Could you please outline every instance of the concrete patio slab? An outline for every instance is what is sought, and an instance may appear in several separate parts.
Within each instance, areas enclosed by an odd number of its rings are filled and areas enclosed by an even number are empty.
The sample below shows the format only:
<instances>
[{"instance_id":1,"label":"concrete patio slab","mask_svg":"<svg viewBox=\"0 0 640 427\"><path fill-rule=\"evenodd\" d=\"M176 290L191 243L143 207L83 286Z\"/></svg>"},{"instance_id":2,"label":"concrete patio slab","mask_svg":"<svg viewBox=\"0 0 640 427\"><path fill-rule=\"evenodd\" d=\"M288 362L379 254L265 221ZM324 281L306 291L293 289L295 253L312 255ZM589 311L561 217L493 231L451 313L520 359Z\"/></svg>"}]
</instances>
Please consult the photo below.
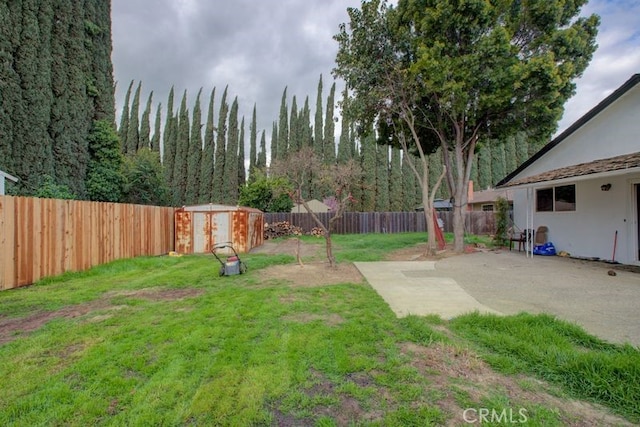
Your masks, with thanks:
<instances>
[{"instance_id":1,"label":"concrete patio slab","mask_svg":"<svg viewBox=\"0 0 640 427\"><path fill-rule=\"evenodd\" d=\"M537 313L547 313L578 324L590 333L610 342L623 343L640 346L640 273L622 270L608 264L557 257L525 257L524 252L487 250L463 255L453 256L436 261L357 262L356 266L375 290L383 297L398 316L437 314L446 319L475 310L492 313L515 314L522 312ZM616 275L609 275L609 270L614 270Z\"/></svg>"},{"instance_id":2,"label":"concrete patio slab","mask_svg":"<svg viewBox=\"0 0 640 427\"><path fill-rule=\"evenodd\" d=\"M432 273L435 269L435 261L401 261L399 262L358 262L354 263L358 269L376 291L380 294L397 316L402 317L412 314L417 315L426 315L435 314L447 319L466 313L477 311L484 313L500 313L480 303L457 284L455 280L449 277L434 277Z\"/></svg>"}]
</instances>

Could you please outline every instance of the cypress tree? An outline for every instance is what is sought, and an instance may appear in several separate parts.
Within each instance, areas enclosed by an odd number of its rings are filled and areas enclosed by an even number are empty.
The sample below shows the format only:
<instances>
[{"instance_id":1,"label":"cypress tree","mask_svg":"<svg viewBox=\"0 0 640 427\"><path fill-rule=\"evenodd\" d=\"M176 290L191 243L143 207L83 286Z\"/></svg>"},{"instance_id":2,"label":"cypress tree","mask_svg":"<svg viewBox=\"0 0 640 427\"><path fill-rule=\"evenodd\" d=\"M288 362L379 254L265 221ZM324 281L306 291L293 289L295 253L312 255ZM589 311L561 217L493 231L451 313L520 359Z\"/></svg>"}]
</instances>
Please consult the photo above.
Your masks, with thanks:
<instances>
[{"instance_id":1,"label":"cypress tree","mask_svg":"<svg viewBox=\"0 0 640 427\"><path fill-rule=\"evenodd\" d=\"M327 102L325 122L323 148L323 161L328 164L334 163L336 159L335 140L334 103L335 105L335 81L331 87Z\"/></svg>"},{"instance_id":2,"label":"cypress tree","mask_svg":"<svg viewBox=\"0 0 640 427\"><path fill-rule=\"evenodd\" d=\"M189 115L187 105L187 91L185 90L182 98L177 125L176 152L174 166L172 192L173 190L172 199L174 206L181 206L185 204L186 197L188 153L189 141Z\"/></svg>"},{"instance_id":3,"label":"cypress tree","mask_svg":"<svg viewBox=\"0 0 640 427\"><path fill-rule=\"evenodd\" d=\"M200 190L200 182L202 150L202 136L201 131L202 123L200 99L202 87L197 94L195 104L193 108L191 130L187 154L186 185L185 200L185 204L189 205L198 203Z\"/></svg>"},{"instance_id":4,"label":"cypress tree","mask_svg":"<svg viewBox=\"0 0 640 427\"><path fill-rule=\"evenodd\" d=\"M142 117L140 127L139 144L136 151L142 148L151 148L150 137L150 131L151 133L150 125L151 103L152 105L153 90L149 94L145 108Z\"/></svg>"},{"instance_id":5,"label":"cypress tree","mask_svg":"<svg viewBox=\"0 0 640 427\"><path fill-rule=\"evenodd\" d=\"M343 113L341 127L341 132L339 140L338 147L337 159L338 163L343 163L350 159L353 155L351 147L351 141L349 129L350 129L350 125L347 118ZM343 92L343 105L346 105L347 99L348 94L346 88Z\"/></svg>"},{"instance_id":6,"label":"cypress tree","mask_svg":"<svg viewBox=\"0 0 640 427\"><path fill-rule=\"evenodd\" d=\"M518 166L517 159L516 144L516 140L515 135L510 135L506 140L504 150L505 148L505 176L509 174L515 170Z\"/></svg>"},{"instance_id":7,"label":"cypress tree","mask_svg":"<svg viewBox=\"0 0 640 427\"><path fill-rule=\"evenodd\" d=\"M391 150L391 160L389 172L389 209L394 212L398 212L403 210L402 177L401 150L394 146Z\"/></svg>"},{"instance_id":8,"label":"cypress tree","mask_svg":"<svg viewBox=\"0 0 640 427\"><path fill-rule=\"evenodd\" d=\"M491 153L491 163L492 183L492 187L503 178L506 176L505 169L506 171L505 162L506 164L505 155L505 148L504 144L494 140L490 147Z\"/></svg>"},{"instance_id":9,"label":"cypress tree","mask_svg":"<svg viewBox=\"0 0 640 427\"><path fill-rule=\"evenodd\" d=\"M70 36L70 28L72 16L72 6L70 0L59 0L56 5L54 13L55 24L52 29L51 45L52 59L51 81L52 97L51 114L49 126L49 133L52 139L52 143L54 170L54 182L71 188L71 179L74 175L70 160L77 154L73 153L74 135L77 139L77 134L71 124L70 86L67 51ZM4 78L0 78L0 80L10 82ZM6 90L8 96L12 90ZM0 123L4 122L0 117Z\"/></svg>"},{"instance_id":10,"label":"cypress tree","mask_svg":"<svg viewBox=\"0 0 640 427\"><path fill-rule=\"evenodd\" d=\"M265 169L266 167L266 133L263 129L261 136L260 145L260 151L257 158L256 165L257 169Z\"/></svg>"},{"instance_id":11,"label":"cypress tree","mask_svg":"<svg viewBox=\"0 0 640 427\"><path fill-rule=\"evenodd\" d=\"M238 102L236 96L230 107L228 126L228 130L227 147L225 155L225 188L224 203L229 204L236 204L238 197L238 138Z\"/></svg>"},{"instance_id":12,"label":"cypress tree","mask_svg":"<svg viewBox=\"0 0 640 427\"><path fill-rule=\"evenodd\" d=\"M249 165L249 178L248 180L250 183L254 181L255 177L255 170L257 166L257 125L256 104L254 104L252 115L252 120L250 126L250 142Z\"/></svg>"},{"instance_id":13,"label":"cypress tree","mask_svg":"<svg viewBox=\"0 0 640 427\"><path fill-rule=\"evenodd\" d=\"M163 153L162 160L166 181L169 188L173 189L173 172L175 160L176 148L176 128L175 124L176 120L173 113L174 95L174 87L172 86L169 92L167 104L167 109L166 120L163 135Z\"/></svg>"},{"instance_id":14,"label":"cypress tree","mask_svg":"<svg viewBox=\"0 0 640 427\"><path fill-rule=\"evenodd\" d=\"M478 185L478 155L476 152L473 157L472 164L472 166L470 176L470 181L473 181L474 185L474 191L476 186Z\"/></svg>"},{"instance_id":15,"label":"cypress tree","mask_svg":"<svg viewBox=\"0 0 640 427\"><path fill-rule=\"evenodd\" d=\"M277 150L278 130L277 123L274 121L272 124L272 131L270 143L271 153L271 160L272 160L276 159L275 155Z\"/></svg>"},{"instance_id":16,"label":"cypress tree","mask_svg":"<svg viewBox=\"0 0 640 427\"><path fill-rule=\"evenodd\" d=\"M289 125L289 144L288 151L296 152L300 149L301 145L301 137L300 132L297 102L295 94L292 99L292 103L291 107Z\"/></svg>"},{"instance_id":17,"label":"cypress tree","mask_svg":"<svg viewBox=\"0 0 640 427\"><path fill-rule=\"evenodd\" d=\"M373 129L368 133L365 137L361 145L361 153L363 173L361 186L362 190L362 211L367 212L371 212L375 211L376 205L376 177L377 173L376 162L376 143Z\"/></svg>"},{"instance_id":18,"label":"cypress tree","mask_svg":"<svg viewBox=\"0 0 640 427\"><path fill-rule=\"evenodd\" d=\"M313 143L313 131L310 122L310 115L309 98L308 95L305 99L304 107L303 108L301 118L299 122L301 129L301 146L306 146L311 147Z\"/></svg>"},{"instance_id":19,"label":"cypress tree","mask_svg":"<svg viewBox=\"0 0 640 427\"><path fill-rule=\"evenodd\" d=\"M526 161L529 157L528 139L526 134L523 130L515 134L516 155L517 159L517 165L519 166Z\"/></svg>"},{"instance_id":20,"label":"cypress tree","mask_svg":"<svg viewBox=\"0 0 640 427\"><path fill-rule=\"evenodd\" d=\"M238 192L243 187L246 181L245 160L245 121L243 116L241 121L239 138L238 147Z\"/></svg>"},{"instance_id":21,"label":"cypress tree","mask_svg":"<svg viewBox=\"0 0 640 427\"><path fill-rule=\"evenodd\" d=\"M212 202L217 203L222 203L225 201L226 181L225 171L226 157L227 120L229 106L226 100L228 87L225 87L222 97L219 111L216 142L214 164L213 193Z\"/></svg>"},{"instance_id":22,"label":"cypress tree","mask_svg":"<svg viewBox=\"0 0 640 427\"><path fill-rule=\"evenodd\" d=\"M360 156L360 152L357 143L357 137L356 124L354 123L350 123L349 125L350 141L350 148L352 155L353 159L358 159Z\"/></svg>"},{"instance_id":23,"label":"cypress tree","mask_svg":"<svg viewBox=\"0 0 640 427\"><path fill-rule=\"evenodd\" d=\"M402 191L403 205L402 210L408 212L412 212L416 210L415 190L418 185L417 184L415 175L409 164L411 153L402 152Z\"/></svg>"},{"instance_id":24,"label":"cypress tree","mask_svg":"<svg viewBox=\"0 0 640 427\"><path fill-rule=\"evenodd\" d=\"M69 186L74 193L81 195L85 194L85 186L84 181L86 177L89 160L89 153L87 137L93 126L92 120L93 108L92 101L89 97L87 70L91 67L90 60L87 54L86 25L84 5L80 2L72 1L72 16L69 27L69 35L65 49L66 51L68 84L67 91L69 98L69 120L67 124L70 129L71 141L68 150L70 156L60 160L68 165L71 172ZM114 119L109 117L108 122L114 123Z\"/></svg>"},{"instance_id":25,"label":"cypress tree","mask_svg":"<svg viewBox=\"0 0 640 427\"><path fill-rule=\"evenodd\" d=\"M40 21L39 1L34 0L22 0L22 26L18 45L15 51L13 66L20 77L21 97L21 102L24 107L18 112L22 115L17 117L14 137L17 142L14 146L14 155L17 162L15 171L21 179L18 183L18 187L29 192L37 188L42 177L53 174L53 163L52 142L48 133L48 128L51 112L51 69L49 62L51 58L50 35L51 16L48 24ZM51 11L47 10L46 15Z\"/></svg>"},{"instance_id":26,"label":"cypress tree","mask_svg":"<svg viewBox=\"0 0 640 427\"><path fill-rule=\"evenodd\" d=\"M287 94L287 89L285 86L282 96L280 110L278 128L278 136L275 153L272 150L272 159L283 159L287 157L289 142L289 130L287 108L286 100Z\"/></svg>"},{"instance_id":27,"label":"cypress tree","mask_svg":"<svg viewBox=\"0 0 640 427\"><path fill-rule=\"evenodd\" d=\"M323 86L322 79L322 75L320 75L317 91L316 109L315 113L314 128L314 149L318 158L322 158L323 152L323 145L324 141L323 132L323 117L322 94Z\"/></svg>"},{"instance_id":28,"label":"cypress tree","mask_svg":"<svg viewBox=\"0 0 640 427\"><path fill-rule=\"evenodd\" d=\"M482 143L478 152L478 183L479 187L478 190L483 190L488 189L491 185L492 176L491 173L491 155L489 145L486 141Z\"/></svg>"},{"instance_id":29,"label":"cypress tree","mask_svg":"<svg viewBox=\"0 0 640 427\"><path fill-rule=\"evenodd\" d=\"M375 148L376 152L376 177L375 210L378 212L385 212L389 211L389 145L380 145L376 144Z\"/></svg>"},{"instance_id":30,"label":"cypress tree","mask_svg":"<svg viewBox=\"0 0 640 427\"><path fill-rule=\"evenodd\" d=\"M24 116L21 112L21 93L19 77L12 65L12 57L13 45L12 41L16 39L20 27L13 24L11 11L8 2L0 2L0 89L0 134L0 169L17 175L17 169L13 154L14 126L15 118ZM64 92L65 82L63 81L54 87L54 91L57 87ZM63 114L67 103L58 109ZM55 126L63 130L65 125ZM54 64L58 62L54 56Z\"/></svg>"},{"instance_id":31,"label":"cypress tree","mask_svg":"<svg viewBox=\"0 0 640 427\"><path fill-rule=\"evenodd\" d=\"M129 126L127 136L127 147L125 153L131 155L135 154L140 143L139 128L139 108L141 89L141 82L139 82L135 92L130 112Z\"/></svg>"},{"instance_id":32,"label":"cypress tree","mask_svg":"<svg viewBox=\"0 0 640 427\"><path fill-rule=\"evenodd\" d=\"M213 88L210 95L205 129L202 158L201 163L200 174L199 203L205 203L213 201L213 185L214 163L215 142L214 139L214 108L215 88Z\"/></svg>"},{"instance_id":33,"label":"cypress tree","mask_svg":"<svg viewBox=\"0 0 640 427\"><path fill-rule=\"evenodd\" d=\"M84 2L85 8L84 24L85 34L85 44L89 60L87 61L88 71L86 83L86 92L89 97L93 110L92 115L87 118L91 120L106 120L110 122L115 121L113 68L111 60L112 47L111 26L111 1L87 0Z\"/></svg>"},{"instance_id":34,"label":"cypress tree","mask_svg":"<svg viewBox=\"0 0 640 427\"><path fill-rule=\"evenodd\" d=\"M132 80L129 85L125 95L124 102L121 114L120 127L119 125L118 133L122 152L126 154L128 150L127 138L129 130L130 111L129 109L131 92L133 87L134 81Z\"/></svg>"},{"instance_id":35,"label":"cypress tree","mask_svg":"<svg viewBox=\"0 0 640 427\"><path fill-rule=\"evenodd\" d=\"M415 206L422 205L423 200L422 199L422 190L417 176L416 179L416 185L414 188L414 194L413 198ZM414 163L420 177L424 176L424 167L422 162L419 157L416 157Z\"/></svg>"},{"instance_id":36,"label":"cypress tree","mask_svg":"<svg viewBox=\"0 0 640 427\"><path fill-rule=\"evenodd\" d=\"M154 124L154 131L153 136L150 141L150 147L152 151L160 153L161 128L161 124L162 118L161 119L162 111L162 105L160 102L157 106Z\"/></svg>"}]
</instances>

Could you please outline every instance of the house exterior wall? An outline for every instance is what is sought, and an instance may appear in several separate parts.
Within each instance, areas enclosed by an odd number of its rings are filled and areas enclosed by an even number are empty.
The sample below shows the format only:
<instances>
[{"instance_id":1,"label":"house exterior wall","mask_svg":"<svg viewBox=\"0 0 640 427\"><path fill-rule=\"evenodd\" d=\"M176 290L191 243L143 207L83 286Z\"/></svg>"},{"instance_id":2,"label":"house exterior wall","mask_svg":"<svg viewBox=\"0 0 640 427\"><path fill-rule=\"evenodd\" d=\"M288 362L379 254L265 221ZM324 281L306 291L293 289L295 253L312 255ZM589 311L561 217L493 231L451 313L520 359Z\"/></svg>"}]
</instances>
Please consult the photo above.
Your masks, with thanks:
<instances>
[{"instance_id":1,"label":"house exterior wall","mask_svg":"<svg viewBox=\"0 0 640 427\"><path fill-rule=\"evenodd\" d=\"M638 264L638 239L636 201L633 184L640 184L640 174L636 174L561 183L561 185L576 184L576 210L568 212L535 212L535 190L552 187L551 182L534 187L532 200L527 203L526 190L522 189L516 191L514 197L514 221L517 227L523 230L526 226L527 209L533 209L533 229L543 225L549 227L548 240L552 242L558 251L566 251L572 256L612 260L616 233L617 237L615 261L625 264ZM612 184L610 191L601 191L600 186L608 183Z\"/></svg>"},{"instance_id":2,"label":"house exterior wall","mask_svg":"<svg viewBox=\"0 0 640 427\"><path fill-rule=\"evenodd\" d=\"M640 145L640 85L636 85L614 102L546 153L522 172L512 179L515 180L559 168L600 159L638 152Z\"/></svg>"}]
</instances>

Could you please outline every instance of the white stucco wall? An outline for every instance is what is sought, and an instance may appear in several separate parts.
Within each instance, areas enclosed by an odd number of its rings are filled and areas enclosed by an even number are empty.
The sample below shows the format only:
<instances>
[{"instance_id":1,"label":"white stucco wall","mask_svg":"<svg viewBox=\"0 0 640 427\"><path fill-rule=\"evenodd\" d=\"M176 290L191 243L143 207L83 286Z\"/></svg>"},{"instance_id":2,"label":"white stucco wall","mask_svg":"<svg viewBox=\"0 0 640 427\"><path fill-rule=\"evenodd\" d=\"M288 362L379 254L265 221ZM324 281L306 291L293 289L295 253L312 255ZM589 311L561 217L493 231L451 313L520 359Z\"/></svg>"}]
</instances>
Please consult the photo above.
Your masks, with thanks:
<instances>
[{"instance_id":1,"label":"white stucco wall","mask_svg":"<svg viewBox=\"0 0 640 427\"><path fill-rule=\"evenodd\" d=\"M531 200L533 204L533 229L545 224L549 228L548 237L558 251L565 251L573 256L586 257L595 257L605 260L611 260L613 256L614 237L617 229L617 243L615 260L625 264L638 264L637 249L638 240L636 202L633 184L640 184L640 174L572 182L576 185L576 212L535 212L535 199ZM521 229L526 227L527 202L525 189L518 189L514 195L514 222ZM600 185L611 183L611 189L605 192L600 190ZM538 188L548 188L549 184ZM565 182L561 185L573 183Z\"/></svg>"}]
</instances>

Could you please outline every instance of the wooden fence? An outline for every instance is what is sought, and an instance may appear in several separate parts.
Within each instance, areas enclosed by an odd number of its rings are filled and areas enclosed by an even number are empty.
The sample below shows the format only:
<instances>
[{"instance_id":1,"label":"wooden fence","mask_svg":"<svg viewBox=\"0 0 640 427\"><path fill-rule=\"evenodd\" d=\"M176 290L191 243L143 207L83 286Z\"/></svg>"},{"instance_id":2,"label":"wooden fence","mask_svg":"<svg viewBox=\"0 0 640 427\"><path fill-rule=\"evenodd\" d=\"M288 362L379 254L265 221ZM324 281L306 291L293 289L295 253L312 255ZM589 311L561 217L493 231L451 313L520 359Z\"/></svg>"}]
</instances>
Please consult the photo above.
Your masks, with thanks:
<instances>
[{"instance_id":1,"label":"wooden fence","mask_svg":"<svg viewBox=\"0 0 640 427\"><path fill-rule=\"evenodd\" d=\"M174 208L97 202L0 196L0 290L13 288L33 283L43 277L55 275L68 271L79 271L117 259L146 255L159 255L174 249Z\"/></svg>"},{"instance_id":2,"label":"wooden fence","mask_svg":"<svg viewBox=\"0 0 640 427\"><path fill-rule=\"evenodd\" d=\"M426 231L426 224L424 212L347 212L336 224L335 234L344 234L387 233L412 232L421 232ZM471 211L466 213L465 220L465 232L473 234L492 234L495 230L495 216L494 212ZM287 221L293 225L301 227L304 232L310 231L316 224L311 215L306 213L264 213L265 223L270 223L282 221ZM453 212L438 212L438 216L444 221L444 231L449 232L453 231L452 226ZM317 215L324 225L328 226L332 213L318 213Z\"/></svg>"}]
</instances>

